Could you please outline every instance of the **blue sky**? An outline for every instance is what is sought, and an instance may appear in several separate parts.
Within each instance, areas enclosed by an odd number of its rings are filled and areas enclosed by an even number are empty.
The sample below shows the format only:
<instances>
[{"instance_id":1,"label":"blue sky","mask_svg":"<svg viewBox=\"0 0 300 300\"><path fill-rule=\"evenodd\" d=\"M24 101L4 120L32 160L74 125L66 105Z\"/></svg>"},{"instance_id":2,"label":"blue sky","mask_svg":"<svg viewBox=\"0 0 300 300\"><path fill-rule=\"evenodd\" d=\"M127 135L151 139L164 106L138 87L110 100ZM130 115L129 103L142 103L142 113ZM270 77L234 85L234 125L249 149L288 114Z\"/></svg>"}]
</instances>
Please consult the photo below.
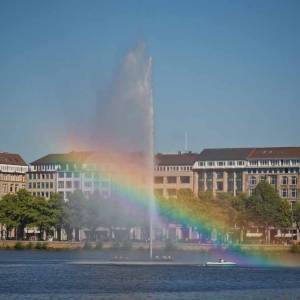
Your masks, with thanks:
<instances>
[{"instance_id":1,"label":"blue sky","mask_svg":"<svg viewBox=\"0 0 300 300\"><path fill-rule=\"evenodd\" d=\"M171 152L184 148L184 133L188 132L190 149L197 152L206 147L266 146L300 145L300 1L267 1L99 1L24 1L0 0L0 134L1 138L0 151L17 152L29 161L47 153L65 150L60 141L67 133L68 128L72 122L86 127L101 92L111 81L125 53L140 40L144 40L154 61L153 82L155 100L156 150Z\"/></svg>"}]
</instances>

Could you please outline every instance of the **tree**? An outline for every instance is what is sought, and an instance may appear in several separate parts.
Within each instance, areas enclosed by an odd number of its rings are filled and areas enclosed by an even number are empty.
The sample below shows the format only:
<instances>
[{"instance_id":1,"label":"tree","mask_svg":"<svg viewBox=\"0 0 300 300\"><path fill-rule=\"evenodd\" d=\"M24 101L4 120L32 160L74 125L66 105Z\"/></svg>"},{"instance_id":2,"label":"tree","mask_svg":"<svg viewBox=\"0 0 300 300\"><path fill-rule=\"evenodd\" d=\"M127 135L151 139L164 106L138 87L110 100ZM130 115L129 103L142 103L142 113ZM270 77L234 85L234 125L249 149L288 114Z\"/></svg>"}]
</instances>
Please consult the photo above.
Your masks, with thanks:
<instances>
[{"instance_id":1,"label":"tree","mask_svg":"<svg viewBox=\"0 0 300 300\"><path fill-rule=\"evenodd\" d=\"M88 199L85 207L86 211L86 218L84 221L85 226L87 226L90 231L90 239L93 241L97 240L96 239L96 230L99 226L103 224L102 219L101 208L102 210L101 204L102 204L101 200L100 195L99 193L93 193Z\"/></svg>"},{"instance_id":2,"label":"tree","mask_svg":"<svg viewBox=\"0 0 300 300\"><path fill-rule=\"evenodd\" d=\"M75 240L79 242L79 229L83 227L85 223L86 211L86 206L87 200L85 196L82 191L77 190L73 193L70 196L67 203L68 213L69 215L70 229L69 233L73 228L75 231ZM68 239L70 238L69 236Z\"/></svg>"},{"instance_id":3,"label":"tree","mask_svg":"<svg viewBox=\"0 0 300 300\"><path fill-rule=\"evenodd\" d=\"M269 243L269 227L279 227L283 225L286 226L289 218L286 209L286 205L280 197L275 190L272 185L271 185L265 181L261 181L256 187L252 196L247 200L246 209L248 210L251 221L256 225L260 226L264 228L265 241ZM280 215L284 212L284 216Z\"/></svg>"},{"instance_id":4,"label":"tree","mask_svg":"<svg viewBox=\"0 0 300 300\"><path fill-rule=\"evenodd\" d=\"M4 196L3 197L0 202L0 222L1 224L5 224L6 230L6 239L8 238L9 232L10 231L14 228L16 228L19 224L19 219L18 215L16 211L16 207L15 203L17 203L16 195L8 194Z\"/></svg>"},{"instance_id":5,"label":"tree","mask_svg":"<svg viewBox=\"0 0 300 300\"><path fill-rule=\"evenodd\" d=\"M61 232L63 228L68 232L71 230L69 230L70 218L70 213L68 207L61 194L57 193L55 193L51 195L51 196L48 203L51 209L55 210L55 219L56 219L55 223L55 227L57 232L57 238L60 242L61 240Z\"/></svg>"},{"instance_id":6,"label":"tree","mask_svg":"<svg viewBox=\"0 0 300 300\"><path fill-rule=\"evenodd\" d=\"M293 222L295 222L296 226L299 232L300 230L300 202L297 201L295 206L293 210Z\"/></svg>"}]
</instances>

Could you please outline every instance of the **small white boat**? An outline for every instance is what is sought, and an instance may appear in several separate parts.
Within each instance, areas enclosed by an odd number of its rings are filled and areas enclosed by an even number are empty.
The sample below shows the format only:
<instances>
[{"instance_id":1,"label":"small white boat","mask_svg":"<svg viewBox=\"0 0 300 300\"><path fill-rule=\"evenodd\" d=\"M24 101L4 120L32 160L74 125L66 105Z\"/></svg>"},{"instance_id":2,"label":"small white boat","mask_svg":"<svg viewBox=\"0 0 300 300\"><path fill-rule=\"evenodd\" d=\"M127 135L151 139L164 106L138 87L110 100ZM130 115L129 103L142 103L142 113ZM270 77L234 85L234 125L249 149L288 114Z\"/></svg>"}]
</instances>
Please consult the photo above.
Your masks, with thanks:
<instances>
[{"instance_id":1,"label":"small white boat","mask_svg":"<svg viewBox=\"0 0 300 300\"><path fill-rule=\"evenodd\" d=\"M235 266L236 264L235 262L227 261L223 260L225 259L220 259L217 261L211 262L207 262L206 261L205 266Z\"/></svg>"}]
</instances>

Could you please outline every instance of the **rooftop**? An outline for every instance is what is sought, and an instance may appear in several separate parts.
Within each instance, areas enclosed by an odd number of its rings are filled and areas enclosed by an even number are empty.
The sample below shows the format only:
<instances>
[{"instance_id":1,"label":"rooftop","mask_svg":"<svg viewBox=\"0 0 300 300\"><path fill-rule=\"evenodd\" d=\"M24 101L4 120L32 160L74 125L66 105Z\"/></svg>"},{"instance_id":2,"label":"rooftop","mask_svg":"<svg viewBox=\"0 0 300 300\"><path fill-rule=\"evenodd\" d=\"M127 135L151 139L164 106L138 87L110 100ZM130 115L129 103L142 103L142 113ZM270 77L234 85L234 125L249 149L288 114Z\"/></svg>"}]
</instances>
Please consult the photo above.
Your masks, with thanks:
<instances>
[{"instance_id":1,"label":"rooftop","mask_svg":"<svg viewBox=\"0 0 300 300\"><path fill-rule=\"evenodd\" d=\"M186 166L191 166L198 160L200 160L200 155L199 153L187 152L177 152L179 153L165 154L159 153L155 155L155 164L158 166L171 166L169 165L177 166L181 166L185 165Z\"/></svg>"},{"instance_id":2,"label":"rooftop","mask_svg":"<svg viewBox=\"0 0 300 300\"><path fill-rule=\"evenodd\" d=\"M265 159L296 159L300 158L300 147L274 147L256 148L224 148L216 149L218 148L210 149L204 149L200 154L199 161L232 160L242 160Z\"/></svg>"},{"instance_id":3,"label":"rooftop","mask_svg":"<svg viewBox=\"0 0 300 300\"><path fill-rule=\"evenodd\" d=\"M94 153L89 151L75 152L73 151L68 153L54 154L49 154L40 158L39 159L32 162L31 161L31 165L40 165L57 164L61 164L79 162L83 162L88 159L88 157L92 155Z\"/></svg>"},{"instance_id":4,"label":"rooftop","mask_svg":"<svg viewBox=\"0 0 300 300\"><path fill-rule=\"evenodd\" d=\"M26 162L23 159L19 154L9 153L3 152L1 153L0 151L0 164L14 165L27 166Z\"/></svg>"}]
</instances>

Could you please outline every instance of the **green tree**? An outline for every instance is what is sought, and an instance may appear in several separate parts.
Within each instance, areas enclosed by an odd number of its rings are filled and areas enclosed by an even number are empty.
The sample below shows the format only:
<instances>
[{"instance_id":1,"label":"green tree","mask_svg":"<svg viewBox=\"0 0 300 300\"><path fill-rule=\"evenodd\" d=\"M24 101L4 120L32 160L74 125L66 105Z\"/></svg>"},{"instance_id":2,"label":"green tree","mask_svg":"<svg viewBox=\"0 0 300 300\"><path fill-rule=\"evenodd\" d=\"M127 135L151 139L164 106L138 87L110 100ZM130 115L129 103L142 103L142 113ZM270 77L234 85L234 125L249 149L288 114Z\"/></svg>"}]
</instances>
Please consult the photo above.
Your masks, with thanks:
<instances>
[{"instance_id":1,"label":"green tree","mask_svg":"<svg viewBox=\"0 0 300 300\"><path fill-rule=\"evenodd\" d=\"M297 201L295 206L293 210L293 222L295 222L296 226L299 232L300 230L300 202Z\"/></svg>"},{"instance_id":2,"label":"green tree","mask_svg":"<svg viewBox=\"0 0 300 300\"><path fill-rule=\"evenodd\" d=\"M89 236L90 240L95 241L96 239L96 229L101 225L103 225L102 213L102 209L104 212L105 208L102 205L101 197L99 193L93 193L88 199L86 205L86 217L84 221L85 226L90 230L90 234Z\"/></svg>"},{"instance_id":3,"label":"green tree","mask_svg":"<svg viewBox=\"0 0 300 300\"><path fill-rule=\"evenodd\" d=\"M82 191L77 190L73 193L70 196L67 203L68 213L69 214L70 230L74 229L75 231L75 240L79 242L79 230L85 225L86 213L86 206L87 200L85 196ZM70 238L69 236L68 239Z\"/></svg>"},{"instance_id":4,"label":"green tree","mask_svg":"<svg viewBox=\"0 0 300 300\"><path fill-rule=\"evenodd\" d=\"M55 193L51 195L51 196L48 203L51 209L55 211L55 219L56 219L55 223L55 227L57 232L57 238L60 242L62 240L61 235L62 229L65 229L67 233L70 231L70 212L66 202L64 200L61 194L57 193Z\"/></svg>"},{"instance_id":5,"label":"green tree","mask_svg":"<svg viewBox=\"0 0 300 300\"><path fill-rule=\"evenodd\" d=\"M283 218L279 215L284 211L286 214L285 208L285 204L282 203L283 201L275 190L272 185L271 185L265 181L261 181L256 187L252 196L248 200L246 205L250 218L254 225L262 226L264 230L265 241L268 242L270 241L269 234L269 227L279 227L287 222L286 215Z\"/></svg>"}]
</instances>

